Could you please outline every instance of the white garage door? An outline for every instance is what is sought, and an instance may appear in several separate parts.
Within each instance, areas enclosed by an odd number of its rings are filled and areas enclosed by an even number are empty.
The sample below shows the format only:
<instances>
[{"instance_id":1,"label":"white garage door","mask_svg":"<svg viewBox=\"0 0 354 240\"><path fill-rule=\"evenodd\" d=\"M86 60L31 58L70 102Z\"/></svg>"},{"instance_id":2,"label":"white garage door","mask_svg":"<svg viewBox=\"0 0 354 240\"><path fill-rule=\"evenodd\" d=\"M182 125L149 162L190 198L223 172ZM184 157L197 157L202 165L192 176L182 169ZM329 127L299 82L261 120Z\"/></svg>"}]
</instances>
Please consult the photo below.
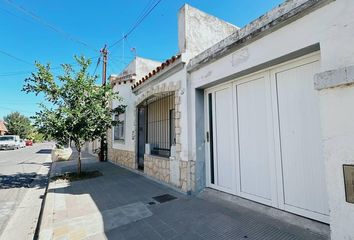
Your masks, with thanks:
<instances>
[{"instance_id":1,"label":"white garage door","mask_svg":"<svg viewBox=\"0 0 354 240\"><path fill-rule=\"evenodd\" d=\"M209 139L207 151L209 155L207 162L209 186L224 191L265 204L328 223L328 203L325 185L324 166L321 149L320 123L317 92L313 88L313 76L319 69L318 57L312 56L274 68L252 76L236 80L228 84L206 90L206 121Z\"/></svg>"}]
</instances>

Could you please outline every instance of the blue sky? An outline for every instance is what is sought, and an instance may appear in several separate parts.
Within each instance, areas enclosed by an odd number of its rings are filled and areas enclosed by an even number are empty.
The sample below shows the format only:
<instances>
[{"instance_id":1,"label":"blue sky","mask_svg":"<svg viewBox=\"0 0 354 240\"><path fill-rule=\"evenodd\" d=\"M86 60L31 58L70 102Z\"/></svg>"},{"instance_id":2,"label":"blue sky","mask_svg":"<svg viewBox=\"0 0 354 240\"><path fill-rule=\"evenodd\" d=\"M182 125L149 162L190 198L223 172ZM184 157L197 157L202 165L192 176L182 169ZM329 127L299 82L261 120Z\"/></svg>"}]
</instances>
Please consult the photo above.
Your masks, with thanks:
<instances>
[{"instance_id":1,"label":"blue sky","mask_svg":"<svg viewBox=\"0 0 354 240\"><path fill-rule=\"evenodd\" d=\"M37 103L42 102L42 97L31 94L26 94L21 91L24 81L34 69L33 64L35 60L45 63L50 62L54 68L63 63L73 63L73 55L83 55L93 58L92 74L99 54L98 50L105 44L110 45L123 36L132 26L145 8L150 4L154 4L157 0L132 0L128 1L116 0L97 1L71 0L0 0L0 118L16 110L27 116L31 116L38 110ZM211 0L162 0L151 13L126 40L119 43L109 51L108 75L112 73L118 73L134 57L130 50L134 46L139 56L161 61L178 52L177 35L177 13L184 2L240 27L248 23L282 2L282 0L225 0L221 1ZM24 61L17 60L3 54L7 53ZM54 26L57 31L52 30L47 24ZM60 70L56 69L54 73L59 74ZM101 73L99 68L96 73ZM37 22L39 18L42 23ZM32 14L32 19L28 13Z\"/></svg>"}]
</instances>

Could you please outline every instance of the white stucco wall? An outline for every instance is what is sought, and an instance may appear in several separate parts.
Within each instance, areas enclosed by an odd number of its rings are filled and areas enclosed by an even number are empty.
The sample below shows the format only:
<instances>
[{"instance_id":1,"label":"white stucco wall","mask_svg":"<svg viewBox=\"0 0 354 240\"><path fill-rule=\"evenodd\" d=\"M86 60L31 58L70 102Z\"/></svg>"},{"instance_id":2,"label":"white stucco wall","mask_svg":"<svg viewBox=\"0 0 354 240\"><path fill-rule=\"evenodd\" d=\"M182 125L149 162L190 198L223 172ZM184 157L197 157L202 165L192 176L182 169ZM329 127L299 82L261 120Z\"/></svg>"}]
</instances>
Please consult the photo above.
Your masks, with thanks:
<instances>
[{"instance_id":1,"label":"white stucco wall","mask_svg":"<svg viewBox=\"0 0 354 240\"><path fill-rule=\"evenodd\" d=\"M191 58L233 33L239 28L233 25L197 9L186 4L178 11L178 36L179 50L182 55L181 60L186 63L176 72L172 74L168 74L164 75L165 70L157 75L157 77L153 77L146 82L138 91L137 97L139 99L143 93L157 87L162 84L168 85L171 83L180 85L180 89L179 94L181 103L180 108L175 110L181 112L180 124L181 130L181 143L180 141L181 151L180 160L185 161L190 160L189 147L189 136L188 125L189 117L187 113L188 111L188 91L186 65ZM174 68L175 64L170 68Z\"/></svg>"},{"instance_id":2,"label":"white stucco wall","mask_svg":"<svg viewBox=\"0 0 354 240\"><path fill-rule=\"evenodd\" d=\"M336 239L350 240L354 239L354 204L346 203L345 196L343 173L342 164L354 164L354 110L353 106L354 100L354 86L346 86L332 89L320 90L321 123L323 138L324 155L326 160L326 166L329 195L329 201L330 207L332 239Z\"/></svg>"},{"instance_id":3,"label":"white stucco wall","mask_svg":"<svg viewBox=\"0 0 354 240\"><path fill-rule=\"evenodd\" d=\"M354 1L348 0L338 0L333 2L262 38L253 42L248 45L225 56L190 73L191 85L191 89L202 88L208 85L214 85L230 76L278 58L317 43L319 43L321 48L321 71L342 67L354 62L354 48L350 47L353 41L354 27ZM192 124L195 120L195 93L192 89L190 109ZM192 144L195 143L194 127L191 132L191 136ZM193 152L191 157L194 159L196 146L192 145Z\"/></svg>"},{"instance_id":4,"label":"white stucco wall","mask_svg":"<svg viewBox=\"0 0 354 240\"><path fill-rule=\"evenodd\" d=\"M130 83L129 81L125 83L117 84L113 87L114 91L119 93L119 95L122 99L122 102L114 101L112 103L112 108L114 108L121 104L127 105L126 111L125 128L125 141L114 141L114 136L112 133L112 145L114 149L117 149L131 151L135 151L135 125L136 111L135 107L136 95L132 93L131 87L134 82ZM159 62L144 58L136 57L132 62L128 64L126 68L122 71L126 74L136 74L135 81L139 80L147 73L153 69L160 64Z\"/></svg>"},{"instance_id":5,"label":"white stucco wall","mask_svg":"<svg viewBox=\"0 0 354 240\"><path fill-rule=\"evenodd\" d=\"M188 126L187 121L187 100L186 87L187 89L186 80L186 69L183 63L183 67L174 73L166 77L162 75L155 79L151 79L152 83L151 84L147 84L140 89L137 98L139 99L143 99L142 95L146 94L146 92L151 92L155 89L158 89L160 85L165 84L163 85L167 86L171 84L180 86L179 94L181 103L181 109L174 109L177 111L181 112L180 124L182 128L181 133L181 160L188 161L188 140L187 129L183 126Z\"/></svg>"},{"instance_id":6,"label":"white stucco wall","mask_svg":"<svg viewBox=\"0 0 354 240\"><path fill-rule=\"evenodd\" d=\"M140 57L136 57L135 61L136 67L135 71L136 75L136 81L138 81L144 77L147 74L161 64L160 62L145 58Z\"/></svg>"},{"instance_id":7,"label":"white stucco wall","mask_svg":"<svg viewBox=\"0 0 354 240\"><path fill-rule=\"evenodd\" d=\"M191 73L193 87L199 87L204 85L269 61L314 44L320 43L321 49L321 71L332 69L335 67L343 67L349 62L354 62L354 48L348 48L352 43L352 37L354 30L354 11L352 11L354 5L354 1L348 0L338 0L331 3L264 37L238 50L231 53L226 56Z\"/></svg>"},{"instance_id":8,"label":"white stucco wall","mask_svg":"<svg viewBox=\"0 0 354 240\"><path fill-rule=\"evenodd\" d=\"M120 84L122 85L118 85L114 86L114 91L119 93L119 95L122 99L122 101L121 102L113 101L112 104L112 108L114 108L121 104L127 105L125 117L125 139L124 141L120 141L114 140L114 137L112 133L112 144L113 148L118 149L130 151L135 151L134 140L135 135L134 128L135 114L135 110L133 106L135 99L135 97L133 93L132 95L131 89L131 85L129 84Z\"/></svg>"},{"instance_id":9,"label":"white stucco wall","mask_svg":"<svg viewBox=\"0 0 354 240\"><path fill-rule=\"evenodd\" d=\"M197 149L204 146L196 144L196 113L201 110L196 108L196 89L208 87L231 79L239 73L283 57L307 47L319 44L320 48L320 72L354 65L354 8L354 0L336 0L265 36L212 62L192 71L189 75L191 88L189 109L190 119L189 123L190 153L190 159L195 160ZM326 172L327 189L329 194L331 235L334 240L354 239L354 204L345 203L343 172L342 164L347 163L354 164L354 112L352 104L354 100L354 86L345 86L320 91L321 122Z\"/></svg>"},{"instance_id":10,"label":"white stucco wall","mask_svg":"<svg viewBox=\"0 0 354 240\"><path fill-rule=\"evenodd\" d=\"M178 41L179 49L181 53L188 53L192 57L198 54L223 39L235 32L239 28L216 17L208 14L186 4L179 10L178 16Z\"/></svg>"}]
</instances>

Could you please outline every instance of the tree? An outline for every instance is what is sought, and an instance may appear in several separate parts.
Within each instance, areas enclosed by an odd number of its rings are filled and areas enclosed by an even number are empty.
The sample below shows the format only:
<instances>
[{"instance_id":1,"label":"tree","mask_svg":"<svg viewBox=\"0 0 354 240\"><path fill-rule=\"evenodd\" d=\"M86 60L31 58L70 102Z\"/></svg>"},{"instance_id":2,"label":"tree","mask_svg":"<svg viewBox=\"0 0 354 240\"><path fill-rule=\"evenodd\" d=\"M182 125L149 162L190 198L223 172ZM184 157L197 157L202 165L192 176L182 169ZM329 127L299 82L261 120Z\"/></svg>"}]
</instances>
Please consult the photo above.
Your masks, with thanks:
<instances>
[{"instance_id":1,"label":"tree","mask_svg":"<svg viewBox=\"0 0 354 240\"><path fill-rule=\"evenodd\" d=\"M29 134L28 139L30 139L37 143L39 142L43 142L44 140L48 140L48 138L45 138L44 134L40 133L34 128L32 132Z\"/></svg>"},{"instance_id":2,"label":"tree","mask_svg":"<svg viewBox=\"0 0 354 240\"><path fill-rule=\"evenodd\" d=\"M28 93L32 92L37 95L43 92L45 99L53 106L49 108L41 104L41 110L37 112L34 118L38 131L46 136L55 139L60 144L68 143L69 140L73 142L78 152L77 174L81 175L81 149L85 142L100 138L100 136L105 134L108 128L110 128L117 123L112 120L112 114L120 111L121 107L112 110L108 105L112 100L116 99L120 100L119 96L115 93L109 85L105 86L96 85L95 83L97 76L90 75L88 71L91 61L82 56L78 57L74 56L80 68L77 72L70 64L62 64L63 74L57 77L59 82L55 80L50 68L50 64L44 65L36 62L37 72L31 74L31 77L27 78L24 85L23 90Z\"/></svg>"},{"instance_id":3,"label":"tree","mask_svg":"<svg viewBox=\"0 0 354 240\"><path fill-rule=\"evenodd\" d=\"M9 134L15 135L19 135L21 139L28 138L28 137L32 131L33 127L32 127L30 119L16 111L17 112L13 112L3 118L6 123L6 126L8 130Z\"/></svg>"}]
</instances>

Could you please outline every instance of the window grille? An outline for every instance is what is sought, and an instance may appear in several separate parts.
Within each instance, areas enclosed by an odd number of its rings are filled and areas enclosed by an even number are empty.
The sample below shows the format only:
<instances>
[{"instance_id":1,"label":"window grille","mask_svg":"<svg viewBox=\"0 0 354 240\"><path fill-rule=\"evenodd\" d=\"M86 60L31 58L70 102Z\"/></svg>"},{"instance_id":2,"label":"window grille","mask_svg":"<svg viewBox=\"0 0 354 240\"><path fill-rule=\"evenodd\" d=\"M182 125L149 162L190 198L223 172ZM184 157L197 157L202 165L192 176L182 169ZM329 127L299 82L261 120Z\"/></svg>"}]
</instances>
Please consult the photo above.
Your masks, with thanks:
<instances>
[{"instance_id":1,"label":"window grille","mask_svg":"<svg viewBox=\"0 0 354 240\"><path fill-rule=\"evenodd\" d=\"M150 154L165 157L169 157L170 155L171 146L175 144L175 124L174 97L174 93L170 93L167 95L161 96L157 98L152 102L148 103L147 108L147 135L146 140L150 145Z\"/></svg>"},{"instance_id":2,"label":"window grille","mask_svg":"<svg viewBox=\"0 0 354 240\"><path fill-rule=\"evenodd\" d=\"M117 121L117 125L115 126L114 127L114 140L124 141L125 139L125 113L120 113L122 114L116 114L114 118L115 121Z\"/></svg>"}]
</instances>

